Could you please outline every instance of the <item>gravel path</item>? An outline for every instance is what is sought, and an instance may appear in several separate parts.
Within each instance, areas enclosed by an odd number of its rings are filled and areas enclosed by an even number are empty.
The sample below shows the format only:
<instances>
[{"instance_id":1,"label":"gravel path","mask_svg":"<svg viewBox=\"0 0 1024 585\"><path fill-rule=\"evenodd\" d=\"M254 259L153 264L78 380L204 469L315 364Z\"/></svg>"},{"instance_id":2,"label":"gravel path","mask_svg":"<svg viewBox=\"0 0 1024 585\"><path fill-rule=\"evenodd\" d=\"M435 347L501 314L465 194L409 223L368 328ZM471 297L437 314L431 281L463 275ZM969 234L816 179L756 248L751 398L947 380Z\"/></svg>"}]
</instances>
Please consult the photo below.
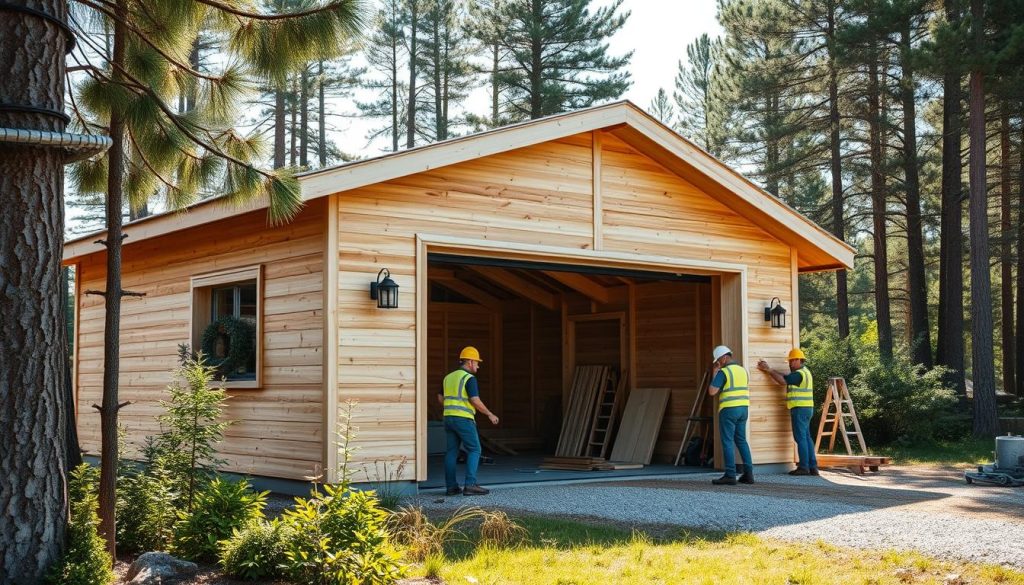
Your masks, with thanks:
<instances>
[{"instance_id":1,"label":"gravel path","mask_svg":"<svg viewBox=\"0 0 1024 585\"><path fill-rule=\"evenodd\" d=\"M915 550L931 556L1005 565L1024 570L1024 490L966 485L956 470L908 468L886 468L881 474L858 477L850 474L825 472L820 478L762 475L755 486L717 487L709 483L716 474L685 475L678 479L625 481L567 485L545 485L495 489L488 497L448 498L423 493L414 502L431 510L447 510L470 504L538 515L596 517L627 525L657 524L727 531L746 531L790 541L824 541L835 545L869 549Z\"/></svg>"}]
</instances>

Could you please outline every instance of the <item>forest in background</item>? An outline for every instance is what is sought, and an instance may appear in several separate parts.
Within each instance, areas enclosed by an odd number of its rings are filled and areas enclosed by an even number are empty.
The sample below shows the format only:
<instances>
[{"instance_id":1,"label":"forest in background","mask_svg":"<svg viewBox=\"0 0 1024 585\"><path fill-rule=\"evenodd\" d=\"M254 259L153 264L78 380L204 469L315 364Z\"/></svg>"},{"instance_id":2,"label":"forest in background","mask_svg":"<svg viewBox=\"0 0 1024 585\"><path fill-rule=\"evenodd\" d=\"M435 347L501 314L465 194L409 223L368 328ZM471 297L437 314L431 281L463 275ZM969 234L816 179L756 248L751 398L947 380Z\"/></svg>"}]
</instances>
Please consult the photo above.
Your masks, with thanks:
<instances>
[{"instance_id":1,"label":"forest in background","mask_svg":"<svg viewBox=\"0 0 1024 585\"><path fill-rule=\"evenodd\" d=\"M716 39L705 35L679 50L679 69L665 72L666 86L644 106L657 118L858 249L854 270L801 277L801 334L821 373L847 376L862 393L890 387L890 397L860 397L880 410L907 401L967 404L968 387L973 387L973 428L976 434L995 434L997 393L1024 396L1024 197L1024 2L1014 0L718 0L718 19L725 33ZM339 110L375 120L373 132L344 144L376 139L398 150L619 99L630 85L631 53L611 54L608 43L630 16L620 0L597 7L589 0L382 0L366 6L364 33L329 59L312 59L249 88L244 127L266 145L262 155L272 168L314 169L378 154L342 150L330 122ZM71 173L71 207L78 210L78 232L102 227L105 199L97 179L103 170L86 165ZM126 220L182 205L171 187L141 181L125 209ZM218 71L226 40L212 32L200 35L189 55L195 71ZM82 125L102 126L102 116L89 111L88 77L72 89L82 98L71 102ZM182 117L202 107L203 96L183 91L176 103ZM101 20L94 27L92 50L102 53L109 32ZM476 112L468 106L471 92L486 92L489 108ZM145 175L149 160L129 157L129 174ZM934 433L893 429L883 435L890 439ZM301 9L299 0L277 0L275 10ZM219 185L213 180L197 197L217 195Z\"/></svg>"}]
</instances>

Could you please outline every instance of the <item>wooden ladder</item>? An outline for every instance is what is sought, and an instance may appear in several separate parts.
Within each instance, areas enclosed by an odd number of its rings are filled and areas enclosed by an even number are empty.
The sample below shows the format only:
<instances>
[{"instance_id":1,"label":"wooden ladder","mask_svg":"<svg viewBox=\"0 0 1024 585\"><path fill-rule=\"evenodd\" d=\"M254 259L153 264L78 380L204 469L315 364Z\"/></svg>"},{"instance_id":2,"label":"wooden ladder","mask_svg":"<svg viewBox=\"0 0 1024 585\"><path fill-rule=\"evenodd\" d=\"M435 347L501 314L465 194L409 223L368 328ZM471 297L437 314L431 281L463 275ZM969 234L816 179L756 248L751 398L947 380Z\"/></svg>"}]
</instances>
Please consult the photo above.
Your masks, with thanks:
<instances>
[{"instance_id":1,"label":"wooden ladder","mask_svg":"<svg viewBox=\"0 0 1024 585\"><path fill-rule=\"evenodd\" d=\"M605 458L610 448L612 431L617 418L620 402L624 393L625 382L629 378L624 370L616 383L613 375L607 378L598 398L598 402L592 423L585 455L591 457Z\"/></svg>"},{"instance_id":2,"label":"wooden ladder","mask_svg":"<svg viewBox=\"0 0 1024 585\"><path fill-rule=\"evenodd\" d=\"M706 369L701 380L691 411L687 421L682 440L674 465L679 466L685 455L686 449L691 439L699 429L703 432L704 443L701 450L702 458L707 455L711 424L713 420L713 416L705 416L704 408L708 395L708 387L710 383L710 370Z\"/></svg>"},{"instance_id":3,"label":"wooden ladder","mask_svg":"<svg viewBox=\"0 0 1024 585\"><path fill-rule=\"evenodd\" d=\"M830 437L828 450L829 454L834 450L837 436L841 436L848 455L854 455L850 439L851 435L856 437L859 445L861 455L868 455L865 441L859 423L854 405L844 378L830 378L829 380L815 444L815 453L819 453L819 448L823 437ZM852 422L852 431L847 425Z\"/></svg>"}]
</instances>

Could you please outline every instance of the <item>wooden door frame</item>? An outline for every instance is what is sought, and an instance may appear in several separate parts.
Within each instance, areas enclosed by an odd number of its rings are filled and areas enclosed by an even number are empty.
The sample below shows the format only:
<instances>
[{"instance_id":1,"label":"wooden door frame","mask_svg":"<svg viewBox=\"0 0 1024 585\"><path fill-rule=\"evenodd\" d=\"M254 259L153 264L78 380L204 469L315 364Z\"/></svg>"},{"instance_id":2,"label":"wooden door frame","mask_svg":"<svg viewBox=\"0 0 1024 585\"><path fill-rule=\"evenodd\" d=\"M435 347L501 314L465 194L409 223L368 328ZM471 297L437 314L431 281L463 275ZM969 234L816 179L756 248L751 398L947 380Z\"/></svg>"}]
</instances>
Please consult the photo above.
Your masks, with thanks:
<instances>
[{"instance_id":1,"label":"wooden door frame","mask_svg":"<svg viewBox=\"0 0 1024 585\"><path fill-rule=\"evenodd\" d=\"M415 471L417 481L425 481L427 476L426 434L427 418L425 393L421 391L428 382L427 375L428 256L432 252L450 255L556 263L578 266L633 269L679 274L684 273L712 277L713 287L716 280L720 281L718 299L719 317L713 320L718 327L722 342L730 345L740 360L747 354L748 334L747 319L747 266L742 264L605 250L600 251L523 243L447 236L427 233L416 233L415 289L411 294L415 298L416 314L415 320L416 344ZM737 301L741 310L732 312L727 319L722 307L736 306Z\"/></svg>"}]
</instances>

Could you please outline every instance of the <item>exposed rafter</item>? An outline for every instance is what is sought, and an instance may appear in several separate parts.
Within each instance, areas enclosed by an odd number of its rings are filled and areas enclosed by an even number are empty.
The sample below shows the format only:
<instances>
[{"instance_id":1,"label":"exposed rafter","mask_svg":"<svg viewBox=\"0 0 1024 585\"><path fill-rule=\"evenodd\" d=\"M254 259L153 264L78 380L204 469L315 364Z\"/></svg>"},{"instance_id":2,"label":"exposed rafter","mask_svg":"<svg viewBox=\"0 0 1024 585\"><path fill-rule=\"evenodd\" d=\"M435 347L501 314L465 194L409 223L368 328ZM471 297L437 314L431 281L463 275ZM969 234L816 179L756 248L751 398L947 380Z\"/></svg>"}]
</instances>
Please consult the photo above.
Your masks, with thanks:
<instances>
[{"instance_id":1,"label":"exposed rafter","mask_svg":"<svg viewBox=\"0 0 1024 585\"><path fill-rule=\"evenodd\" d=\"M554 311L560 309L560 299L557 295L506 270L500 268L487 266L466 266L467 269L496 284L549 310Z\"/></svg>"},{"instance_id":2,"label":"exposed rafter","mask_svg":"<svg viewBox=\"0 0 1024 585\"><path fill-rule=\"evenodd\" d=\"M581 274L573 273L550 271L542 271L545 275L556 280L562 284L582 294L591 300L603 304L608 304L612 298L609 290L600 284Z\"/></svg>"}]
</instances>

